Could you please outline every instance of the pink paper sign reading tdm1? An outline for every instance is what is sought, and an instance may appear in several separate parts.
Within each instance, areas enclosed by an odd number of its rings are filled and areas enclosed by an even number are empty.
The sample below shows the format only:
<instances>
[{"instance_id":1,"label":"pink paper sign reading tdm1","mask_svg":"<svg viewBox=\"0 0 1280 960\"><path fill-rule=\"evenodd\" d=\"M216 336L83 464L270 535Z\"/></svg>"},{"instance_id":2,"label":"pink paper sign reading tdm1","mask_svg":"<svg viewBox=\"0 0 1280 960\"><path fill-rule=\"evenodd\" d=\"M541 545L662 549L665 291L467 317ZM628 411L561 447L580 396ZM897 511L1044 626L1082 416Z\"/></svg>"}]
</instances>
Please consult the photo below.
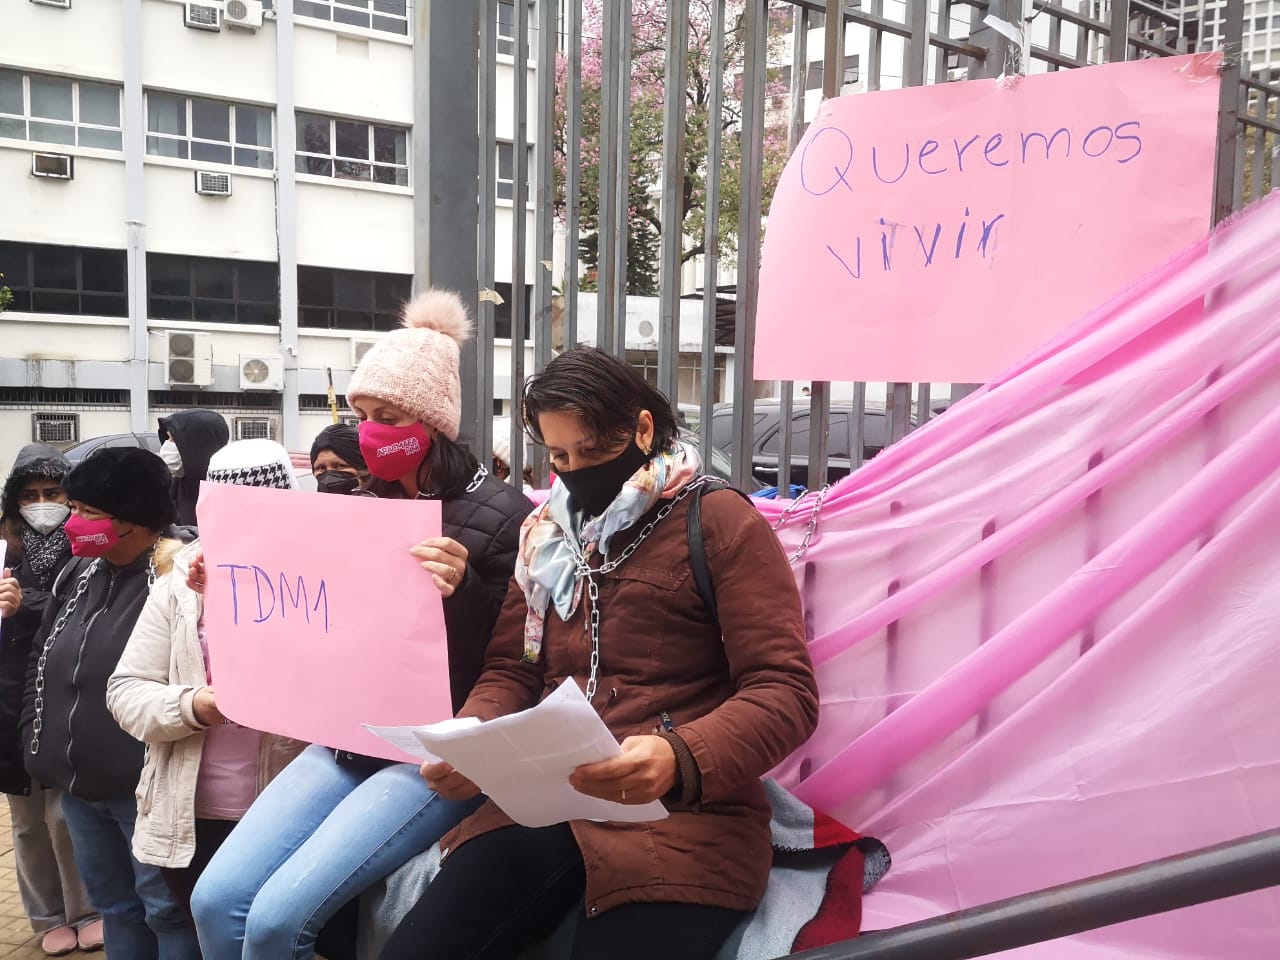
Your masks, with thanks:
<instances>
[{"instance_id":1,"label":"pink paper sign reading tdm1","mask_svg":"<svg viewBox=\"0 0 1280 960\"><path fill-rule=\"evenodd\" d=\"M363 723L385 726L421 725L452 717L447 648L440 593L408 549L441 531L439 502L333 496L205 483L202 488L197 513L206 568L204 616L208 639L211 681L220 711L240 725L331 747L394 760L413 760L362 728Z\"/></svg>"},{"instance_id":2,"label":"pink paper sign reading tdm1","mask_svg":"<svg viewBox=\"0 0 1280 960\"><path fill-rule=\"evenodd\" d=\"M1001 81L972 81L842 97L825 103L785 168L769 214L762 262L755 358L756 379L928 382L985 382L1117 292L1203 236L1210 224L1220 78L1217 55L1195 55L1091 67Z\"/></svg>"}]
</instances>

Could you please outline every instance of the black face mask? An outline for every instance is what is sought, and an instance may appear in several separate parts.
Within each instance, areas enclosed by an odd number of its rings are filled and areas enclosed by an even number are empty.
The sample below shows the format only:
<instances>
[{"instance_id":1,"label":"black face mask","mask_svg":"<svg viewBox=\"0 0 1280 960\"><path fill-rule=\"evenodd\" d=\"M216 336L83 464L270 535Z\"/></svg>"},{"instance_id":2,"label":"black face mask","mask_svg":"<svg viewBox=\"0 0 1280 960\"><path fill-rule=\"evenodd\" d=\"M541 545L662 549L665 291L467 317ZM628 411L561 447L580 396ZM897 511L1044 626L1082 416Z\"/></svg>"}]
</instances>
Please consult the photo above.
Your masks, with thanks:
<instances>
[{"instance_id":1,"label":"black face mask","mask_svg":"<svg viewBox=\"0 0 1280 960\"><path fill-rule=\"evenodd\" d=\"M621 491L624 483L650 461L650 455L645 453L632 440L626 449L613 459L591 467L556 473L570 494L572 507L590 517L599 516L606 510Z\"/></svg>"},{"instance_id":2,"label":"black face mask","mask_svg":"<svg viewBox=\"0 0 1280 960\"><path fill-rule=\"evenodd\" d=\"M359 478L348 473L337 471L328 471L321 474L317 479L317 486L320 493L346 495L355 492L359 485Z\"/></svg>"}]
</instances>

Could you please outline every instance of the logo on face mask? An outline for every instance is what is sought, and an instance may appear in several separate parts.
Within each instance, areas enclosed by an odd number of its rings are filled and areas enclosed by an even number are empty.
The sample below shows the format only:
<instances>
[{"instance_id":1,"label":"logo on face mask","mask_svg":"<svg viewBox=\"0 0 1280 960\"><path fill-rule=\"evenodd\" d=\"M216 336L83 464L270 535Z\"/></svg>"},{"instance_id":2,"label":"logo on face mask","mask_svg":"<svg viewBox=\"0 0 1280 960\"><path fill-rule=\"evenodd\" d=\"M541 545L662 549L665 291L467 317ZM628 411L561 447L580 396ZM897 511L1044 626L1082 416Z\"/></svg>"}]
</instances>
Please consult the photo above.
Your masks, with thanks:
<instances>
[{"instance_id":1,"label":"logo on face mask","mask_svg":"<svg viewBox=\"0 0 1280 960\"><path fill-rule=\"evenodd\" d=\"M377 458L383 458L395 454L403 454L407 456L414 456L422 452L422 445L418 438L413 436L379 448L376 453Z\"/></svg>"},{"instance_id":2,"label":"logo on face mask","mask_svg":"<svg viewBox=\"0 0 1280 960\"><path fill-rule=\"evenodd\" d=\"M97 533L93 534L83 535L74 538L74 544L91 545L107 546L111 543L111 539L106 533Z\"/></svg>"}]
</instances>

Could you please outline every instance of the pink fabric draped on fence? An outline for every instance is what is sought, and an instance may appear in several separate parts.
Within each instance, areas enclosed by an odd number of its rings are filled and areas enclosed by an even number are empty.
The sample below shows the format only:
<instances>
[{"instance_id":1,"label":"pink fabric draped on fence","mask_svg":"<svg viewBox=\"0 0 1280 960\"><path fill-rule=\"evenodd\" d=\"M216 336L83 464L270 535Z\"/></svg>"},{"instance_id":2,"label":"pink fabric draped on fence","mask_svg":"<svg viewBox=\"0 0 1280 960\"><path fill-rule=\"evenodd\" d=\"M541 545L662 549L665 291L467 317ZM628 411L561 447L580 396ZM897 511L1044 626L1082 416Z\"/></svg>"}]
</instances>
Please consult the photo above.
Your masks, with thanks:
<instances>
[{"instance_id":1,"label":"pink fabric draped on fence","mask_svg":"<svg viewBox=\"0 0 1280 960\"><path fill-rule=\"evenodd\" d=\"M822 506L815 541L797 565L824 702L819 732L778 774L803 800L888 843L896 865L865 903L865 930L896 925L1280 826L1280 602L1280 196L1217 232L835 487ZM1262 960L1280 955L1280 890L1270 890L1002 954L1038 960L1126 958ZM807 499L789 516L779 532L789 553L801 544L813 501ZM1044 291L1071 282L1046 262ZM761 510L776 520L784 504L764 503Z\"/></svg>"}]
</instances>

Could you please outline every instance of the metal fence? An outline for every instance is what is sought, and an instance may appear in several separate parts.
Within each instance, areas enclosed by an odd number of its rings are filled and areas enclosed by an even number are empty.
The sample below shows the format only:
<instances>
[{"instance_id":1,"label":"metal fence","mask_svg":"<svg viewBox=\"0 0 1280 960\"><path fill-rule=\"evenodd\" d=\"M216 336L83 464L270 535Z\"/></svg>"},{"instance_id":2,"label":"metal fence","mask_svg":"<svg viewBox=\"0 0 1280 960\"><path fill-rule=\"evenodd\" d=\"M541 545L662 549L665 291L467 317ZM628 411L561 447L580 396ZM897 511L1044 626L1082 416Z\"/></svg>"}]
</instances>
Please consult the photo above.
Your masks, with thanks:
<instances>
[{"instance_id":1,"label":"metal fence","mask_svg":"<svg viewBox=\"0 0 1280 960\"><path fill-rule=\"evenodd\" d=\"M831 384L813 383L804 398L791 383L757 385L752 368L759 257L769 163L776 161L778 129L793 147L818 96L993 76L1011 67L1036 72L1205 49L1203 24L1174 0L1028 0L1026 14L1028 64L1016 65L1017 48L983 21L989 14L1016 24L1024 18L1020 0L601 0L422 0L414 10L417 99L416 149L418 284L437 283L473 295L479 335L465 357L464 430L481 453L491 449L495 399L517 410L520 386L532 369L545 365L559 346L587 339L618 354L647 361L657 386L675 401L681 364L680 321L692 293L702 306L697 394L681 397L699 413L704 459L710 452L713 408L724 398L732 403L732 429L716 442L732 452L734 480L749 485L758 395L770 394L780 428L774 444L782 496L795 463L812 488L827 481L830 453L844 454L836 474L935 415L928 384L851 385L841 406L850 434L829 447ZM1228 0L1214 45L1226 51L1213 216L1219 220L1271 189L1280 173L1280 81L1254 74L1241 58L1245 0ZM627 352L628 263L636 197L632 160L650 154L652 178L642 187L658 212L656 358ZM660 45L664 89L686 89L693 66L706 94L691 114L688 97L663 97L660 160L652 140L633 142L635 68ZM508 389L497 395L492 345L500 315L510 339ZM499 225L509 221L510 302L499 305L496 288ZM594 319L587 312L578 265L583 238L594 236ZM518 416L510 418L512 478L520 478L525 456ZM498 104L511 103L510 148L498 136ZM690 130L703 135L701 170L689 171ZM887 420L886 436L872 442L865 434L872 412ZM733 369L725 397L717 396L717 366ZM692 198L702 205L696 232L684 215ZM535 476L546 478L546 457L530 449ZM707 50L689 49L691 22ZM686 246L701 246L690 276ZM953 401L974 386L952 385ZM583 132L589 135L590 158L582 153ZM867 399L883 392L883 409ZM529 69L499 69L500 61ZM551 267L566 264L560 279Z\"/></svg>"}]
</instances>

